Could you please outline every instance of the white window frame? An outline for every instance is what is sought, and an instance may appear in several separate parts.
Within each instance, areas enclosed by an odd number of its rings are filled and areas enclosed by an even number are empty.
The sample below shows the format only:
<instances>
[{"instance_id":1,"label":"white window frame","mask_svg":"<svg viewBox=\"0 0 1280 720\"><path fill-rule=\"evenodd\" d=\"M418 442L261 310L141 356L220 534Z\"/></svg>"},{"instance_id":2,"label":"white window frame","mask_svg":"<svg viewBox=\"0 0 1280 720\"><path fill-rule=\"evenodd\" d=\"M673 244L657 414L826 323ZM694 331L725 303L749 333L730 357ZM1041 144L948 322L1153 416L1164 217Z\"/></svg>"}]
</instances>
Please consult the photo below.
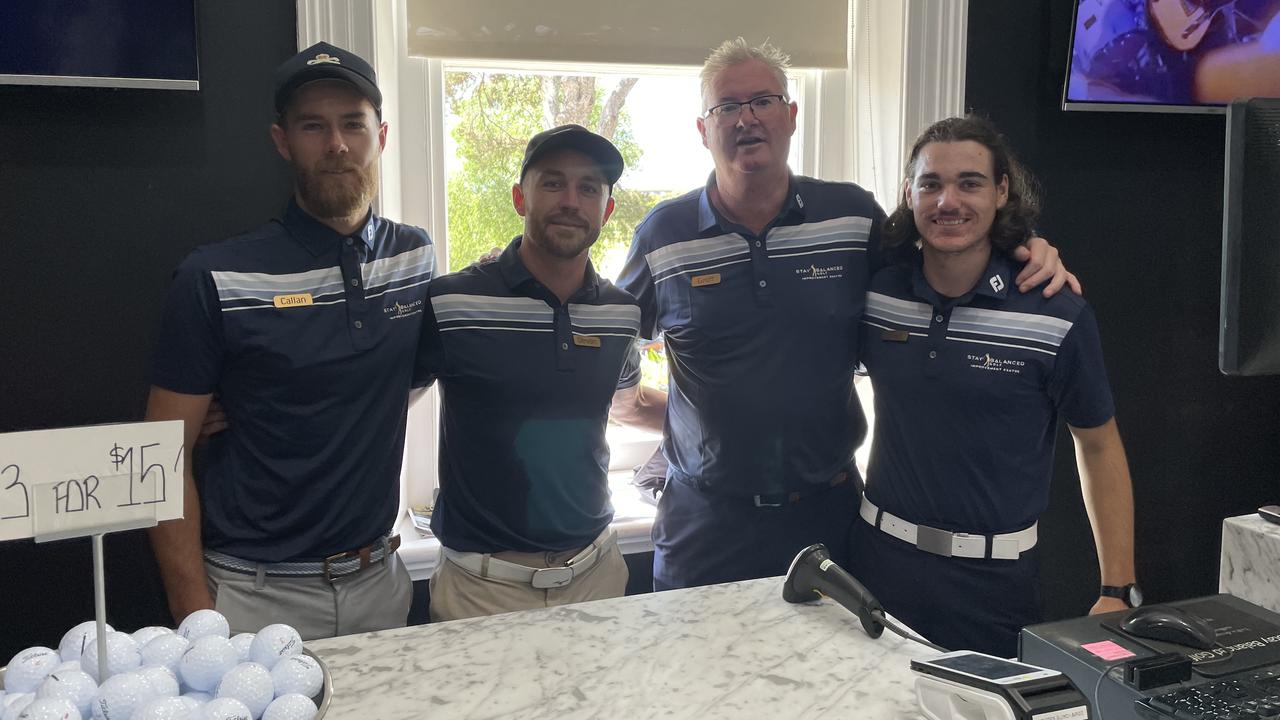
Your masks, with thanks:
<instances>
[{"instance_id":1,"label":"white window frame","mask_svg":"<svg viewBox=\"0 0 1280 720\"><path fill-rule=\"evenodd\" d=\"M967 0L850 0L849 53L853 70L812 70L803 72L799 166L795 171L828 180L856 182L871 191L888 211L896 200L898 178L909 142L930 122L963 112ZM323 40L342 46L372 61L384 96L383 117L390 125L389 150L383 157L378 213L426 229L438 242L435 249L437 267L447 267L447 184L444 165L443 61L409 57L406 49L407 17L404 0L296 0L299 49ZM433 386L410 410L415 432L405 446L401 505L432 503L437 474L439 395ZM438 560L438 542L415 539L403 543L401 554L414 580L428 578ZM620 543L625 553L652 550L647 527L620 528ZM545 63L503 63L494 64L558 70L561 66ZM668 70L627 65L617 69L630 74ZM637 457L647 451L630 446L625 452Z\"/></svg>"}]
</instances>

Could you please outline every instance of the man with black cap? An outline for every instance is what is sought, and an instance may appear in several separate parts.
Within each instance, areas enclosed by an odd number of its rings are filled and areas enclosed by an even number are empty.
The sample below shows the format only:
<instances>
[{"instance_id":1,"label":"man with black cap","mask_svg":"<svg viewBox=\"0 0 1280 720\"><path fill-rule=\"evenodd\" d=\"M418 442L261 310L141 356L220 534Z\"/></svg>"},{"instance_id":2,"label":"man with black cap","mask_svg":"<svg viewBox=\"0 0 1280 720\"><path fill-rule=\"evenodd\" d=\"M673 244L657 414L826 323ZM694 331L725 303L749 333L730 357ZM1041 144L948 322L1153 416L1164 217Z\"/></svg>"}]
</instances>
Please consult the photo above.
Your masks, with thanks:
<instances>
[{"instance_id":1,"label":"man with black cap","mask_svg":"<svg viewBox=\"0 0 1280 720\"><path fill-rule=\"evenodd\" d=\"M307 639L404 626L412 592L410 579L395 553L399 539L390 534L399 504L399 479L414 354L434 263L432 245L424 230L395 223L371 212L388 125L380 119L381 96L370 64L342 49L320 42L287 61L276 70L274 145L293 170L296 188L282 218L231 239L194 250L177 269L167 301L155 359L147 420L183 419L188 459L214 393L225 409L230 428L209 439L195 480L188 460L184 518L152 529L152 543L175 620L201 608L214 608L228 617L232 630L253 632L270 623L290 623Z\"/></svg>"},{"instance_id":2,"label":"man with black cap","mask_svg":"<svg viewBox=\"0 0 1280 720\"><path fill-rule=\"evenodd\" d=\"M416 380L440 383L444 400L440 455L441 490L431 524L443 547L443 560L431 579L431 618L438 621L621 596L627 581L627 568L609 526L613 515L607 482L608 452L604 433L615 385L639 382L638 359L633 345L641 315L632 297L598 276L587 255L615 206L611 191L623 170L623 158L609 141L575 124L543 131L530 140L512 197L516 212L524 218L524 229L495 260L435 279L429 288L416 367Z\"/></svg>"}]
</instances>

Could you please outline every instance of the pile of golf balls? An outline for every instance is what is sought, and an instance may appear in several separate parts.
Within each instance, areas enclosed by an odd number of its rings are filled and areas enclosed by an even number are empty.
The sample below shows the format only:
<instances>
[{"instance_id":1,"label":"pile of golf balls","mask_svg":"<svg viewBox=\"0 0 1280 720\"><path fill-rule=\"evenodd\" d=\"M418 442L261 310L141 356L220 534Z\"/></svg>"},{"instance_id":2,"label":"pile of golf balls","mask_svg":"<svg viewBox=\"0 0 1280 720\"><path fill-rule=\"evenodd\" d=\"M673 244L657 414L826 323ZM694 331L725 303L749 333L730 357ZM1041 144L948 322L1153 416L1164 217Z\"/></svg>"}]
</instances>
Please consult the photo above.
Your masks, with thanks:
<instances>
[{"instance_id":1,"label":"pile of golf balls","mask_svg":"<svg viewBox=\"0 0 1280 720\"><path fill-rule=\"evenodd\" d=\"M56 649L35 646L18 652L8 663L0 696L0 720L313 720L323 683L323 670L313 657L302 654L303 642L295 628L282 624L268 625L255 634L243 633L231 636L226 618L212 610L199 610L183 620L176 631L151 625L128 635L106 626L107 676L100 679L96 622L82 622L66 633Z\"/></svg>"}]
</instances>

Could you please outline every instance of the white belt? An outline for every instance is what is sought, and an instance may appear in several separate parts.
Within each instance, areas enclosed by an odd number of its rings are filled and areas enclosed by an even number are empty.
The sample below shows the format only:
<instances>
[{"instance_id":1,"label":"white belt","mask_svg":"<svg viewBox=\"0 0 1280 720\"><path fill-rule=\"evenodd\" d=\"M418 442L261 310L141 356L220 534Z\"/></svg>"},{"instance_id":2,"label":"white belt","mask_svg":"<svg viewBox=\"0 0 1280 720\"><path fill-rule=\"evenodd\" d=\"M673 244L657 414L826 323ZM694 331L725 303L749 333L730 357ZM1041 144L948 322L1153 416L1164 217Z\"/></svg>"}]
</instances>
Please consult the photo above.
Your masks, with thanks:
<instances>
[{"instance_id":1,"label":"white belt","mask_svg":"<svg viewBox=\"0 0 1280 720\"><path fill-rule=\"evenodd\" d=\"M927 552L943 556L983 559L1017 560L1021 553L1034 547L1038 540L1037 523L1017 532L992 535L953 532L911 523L880 509L864 495L861 504L859 514L866 522L888 534ZM987 553L987 540L991 540L991 553Z\"/></svg>"},{"instance_id":2,"label":"white belt","mask_svg":"<svg viewBox=\"0 0 1280 720\"><path fill-rule=\"evenodd\" d=\"M442 548L443 556L460 567L478 576L515 582L528 583L534 588L543 589L562 587L572 582L575 577L592 567L611 543L616 543L616 531L608 527L591 544L559 567L535 568L503 560L488 554L455 551L447 547Z\"/></svg>"}]
</instances>

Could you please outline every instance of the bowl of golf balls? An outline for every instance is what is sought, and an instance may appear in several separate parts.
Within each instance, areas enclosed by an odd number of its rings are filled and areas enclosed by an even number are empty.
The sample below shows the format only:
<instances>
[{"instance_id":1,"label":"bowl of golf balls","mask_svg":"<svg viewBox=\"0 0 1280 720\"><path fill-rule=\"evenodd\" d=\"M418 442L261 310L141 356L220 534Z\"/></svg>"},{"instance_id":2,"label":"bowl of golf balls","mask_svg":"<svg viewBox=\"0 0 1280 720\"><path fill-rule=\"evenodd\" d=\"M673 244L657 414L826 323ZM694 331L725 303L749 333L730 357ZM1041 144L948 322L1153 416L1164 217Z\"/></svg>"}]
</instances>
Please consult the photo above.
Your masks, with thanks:
<instances>
[{"instance_id":1,"label":"bowl of golf balls","mask_svg":"<svg viewBox=\"0 0 1280 720\"><path fill-rule=\"evenodd\" d=\"M313 720L324 717L333 690L326 665L306 649L296 629L284 624L270 624L256 633L231 634L227 620L214 610L200 610L186 617L176 630L151 625L128 634L106 627L106 677L99 677L99 651L96 622L86 621L68 630L56 648L37 646L19 651L0 671L0 720Z\"/></svg>"}]
</instances>

